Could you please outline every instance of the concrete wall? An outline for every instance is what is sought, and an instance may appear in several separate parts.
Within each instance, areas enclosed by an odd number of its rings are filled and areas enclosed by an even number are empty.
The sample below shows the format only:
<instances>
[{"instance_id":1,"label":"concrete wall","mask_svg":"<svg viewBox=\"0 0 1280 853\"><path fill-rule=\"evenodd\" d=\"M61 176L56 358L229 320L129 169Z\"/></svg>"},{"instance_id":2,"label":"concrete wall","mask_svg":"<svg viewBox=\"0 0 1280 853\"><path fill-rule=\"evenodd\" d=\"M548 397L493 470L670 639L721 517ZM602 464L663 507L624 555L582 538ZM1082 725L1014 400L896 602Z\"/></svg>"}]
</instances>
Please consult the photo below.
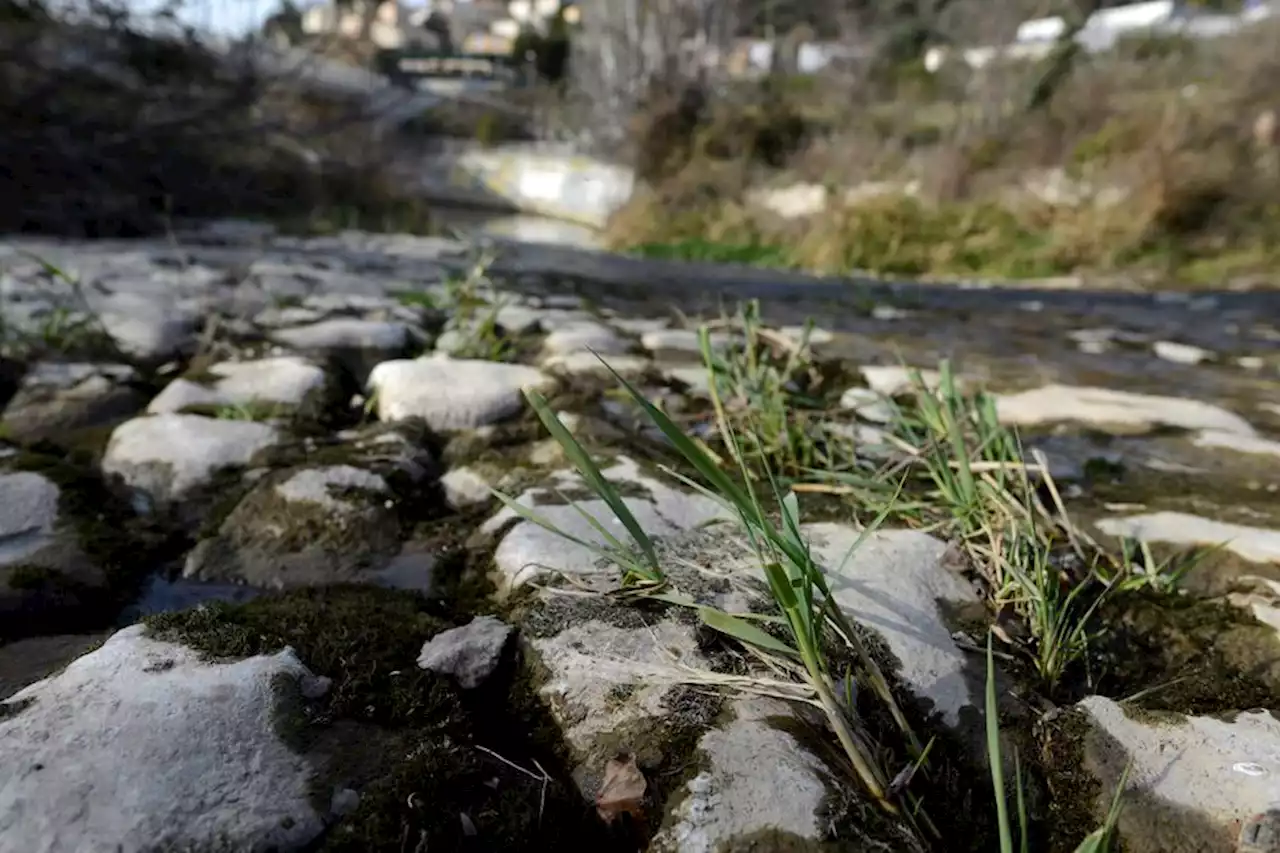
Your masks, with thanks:
<instances>
[{"instance_id":1,"label":"concrete wall","mask_svg":"<svg viewBox=\"0 0 1280 853\"><path fill-rule=\"evenodd\" d=\"M609 217L630 198L635 181L633 172L628 168L544 146L522 144L482 147L472 144L447 145L423 158L417 177L424 195L441 203L472 206L488 209L533 214L598 229L603 227Z\"/></svg>"}]
</instances>

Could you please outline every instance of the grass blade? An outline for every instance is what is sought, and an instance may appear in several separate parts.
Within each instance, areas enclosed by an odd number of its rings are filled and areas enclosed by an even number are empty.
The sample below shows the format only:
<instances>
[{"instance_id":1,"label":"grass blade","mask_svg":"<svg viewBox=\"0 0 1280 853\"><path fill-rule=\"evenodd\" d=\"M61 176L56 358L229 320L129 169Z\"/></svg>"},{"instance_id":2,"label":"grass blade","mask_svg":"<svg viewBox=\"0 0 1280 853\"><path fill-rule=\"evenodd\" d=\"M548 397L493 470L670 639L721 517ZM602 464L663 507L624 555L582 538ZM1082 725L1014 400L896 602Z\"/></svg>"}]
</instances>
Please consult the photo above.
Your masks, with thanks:
<instances>
[{"instance_id":1,"label":"grass blade","mask_svg":"<svg viewBox=\"0 0 1280 853\"><path fill-rule=\"evenodd\" d=\"M992 644L992 636L988 632L987 641L987 671L985 701L986 729L987 748L997 812L998 827L1001 853L1014 853L1014 849L1006 799L1000 742L994 658Z\"/></svg>"},{"instance_id":2,"label":"grass blade","mask_svg":"<svg viewBox=\"0 0 1280 853\"><path fill-rule=\"evenodd\" d=\"M626 528L643 554L654 576L661 576L659 561L653 543L635 518L614 486L603 475L599 468L560 420L543 396L535 390L527 389L525 394L535 412L556 441L561 445L567 455L595 493L606 502L618 519Z\"/></svg>"},{"instance_id":3,"label":"grass blade","mask_svg":"<svg viewBox=\"0 0 1280 853\"><path fill-rule=\"evenodd\" d=\"M786 655L790 657L799 657L798 651L794 648L746 620L723 611L707 607L700 607L698 611L701 619L707 626L734 639L765 650Z\"/></svg>"}]
</instances>

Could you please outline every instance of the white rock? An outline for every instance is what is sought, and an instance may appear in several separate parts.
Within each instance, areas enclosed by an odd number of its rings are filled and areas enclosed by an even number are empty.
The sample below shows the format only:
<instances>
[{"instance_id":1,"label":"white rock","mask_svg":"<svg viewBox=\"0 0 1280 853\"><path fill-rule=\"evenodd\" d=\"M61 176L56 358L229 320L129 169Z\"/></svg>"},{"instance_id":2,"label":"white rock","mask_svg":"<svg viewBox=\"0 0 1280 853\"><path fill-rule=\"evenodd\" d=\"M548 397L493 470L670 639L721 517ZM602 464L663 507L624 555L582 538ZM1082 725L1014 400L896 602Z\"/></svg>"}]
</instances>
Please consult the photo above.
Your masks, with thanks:
<instances>
[{"instance_id":1,"label":"white rock","mask_svg":"<svg viewBox=\"0 0 1280 853\"><path fill-rule=\"evenodd\" d=\"M870 389L885 397L892 397L912 392L916 389L912 379L912 368L900 365L883 365L881 366L862 366L860 371ZM941 377L937 371L929 370L919 370L920 378L926 387L932 390L938 387Z\"/></svg>"},{"instance_id":2,"label":"white rock","mask_svg":"<svg viewBox=\"0 0 1280 853\"><path fill-rule=\"evenodd\" d=\"M642 333L641 340L642 346L652 352L663 351L700 353L699 332L695 329L656 329ZM712 332L709 337L712 347L719 350L725 349L734 342L735 336L722 332Z\"/></svg>"},{"instance_id":3,"label":"white rock","mask_svg":"<svg viewBox=\"0 0 1280 853\"><path fill-rule=\"evenodd\" d=\"M860 418L876 423L885 424L892 423L895 418L895 409L890 400L870 388L855 387L848 388L842 395L839 404L841 408L851 410Z\"/></svg>"},{"instance_id":4,"label":"white rock","mask_svg":"<svg viewBox=\"0 0 1280 853\"><path fill-rule=\"evenodd\" d=\"M191 405L245 405L253 403L264 403L294 406L302 405L308 397L323 388L326 380L324 371L315 364L296 356L281 356L252 361L219 363L210 367L208 371L218 377L210 386L181 379L169 384L149 405L147 411L154 414L177 411Z\"/></svg>"},{"instance_id":5,"label":"white rock","mask_svg":"<svg viewBox=\"0 0 1280 853\"><path fill-rule=\"evenodd\" d=\"M250 421L212 418L180 414L162 414L129 420L113 431L102 461L103 472L121 475L127 483L162 501L180 498L194 488L204 484L220 469L246 465L255 454L277 442L280 434L271 425Z\"/></svg>"},{"instance_id":6,"label":"white rock","mask_svg":"<svg viewBox=\"0 0 1280 853\"><path fill-rule=\"evenodd\" d=\"M473 689L483 684L493 673L501 661L502 655L514 628L495 617L481 614L465 625L446 630L434 636L423 645L417 663L419 668L454 677L464 689Z\"/></svg>"},{"instance_id":7,"label":"white rock","mask_svg":"<svg viewBox=\"0 0 1280 853\"><path fill-rule=\"evenodd\" d=\"M1192 440L1196 446L1206 448L1219 448L1232 450L1242 453L1280 457L1280 442L1260 437L1219 430L1202 430Z\"/></svg>"},{"instance_id":8,"label":"white rock","mask_svg":"<svg viewBox=\"0 0 1280 853\"><path fill-rule=\"evenodd\" d=\"M144 637L142 625L119 631L97 650L77 660L59 674L20 691L4 703L10 714L0 719L0 827L4 849L26 853L140 853L162 846L172 849L210 849L220 843L237 850L299 850L321 834L324 822L308 802L312 769L275 735L273 717L281 678L293 683L310 674L290 650L223 664L203 663L194 650Z\"/></svg>"},{"instance_id":9,"label":"white rock","mask_svg":"<svg viewBox=\"0 0 1280 853\"><path fill-rule=\"evenodd\" d=\"M441 477L440 483L444 490L446 502L454 509L461 510L486 503L492 499L489 484L484 477L477 472L467 467L461 467L451 470Z\"/></svg>"},{"instance_id":10,"label":"white rock","mask_svg":"<svg viewBox=\"0 0 1280 853\"><path fill-rule=\"evenodd\" d=\"M602 355L603 361L595 353L588 351L576 351L551 356L542 361L542 367L547 371L572 375L593 374L607 376L611 375L609 368L623 376L633 376L643 373L650 364L649 360L639 356L622 354Z\"/></svg>"},{"instance_id":11,"label":"white rock","mask_svg":"<svg viewBox=\"0 0 1280 853\"><path fill-rule=\"evenodd\" d=\"M1195 365L1212 358L1213 354L1211 351L1191 345L1168 341L1158 341L1152 344L1153 351L1156 356L1167 361L1187 365Z\"/></svg>"},{"instance_id":12,"label":"white rock","mask_svg":"<svg viewBox=\"0 0 1280 853\"><path fill-rule=\"evenodd\" d=\"M1017 394L999 396L995 402L1000 420L1007 425L1030 426L1056 422L1077 422L1095 425L1149 428L1158 424L1192 430L1209 429L1253 436L1254 428L1241 417L1217 406L1190 399L1141 394L1100 388L1050 385Z\"/></svg>"},{"instance_id":13,"label":"white rock","mask_svg":"<svg viewBox=\"0 0 1280 853\"><path fill-rule=\"evenodd\" d=\"M1121 834L1135 851L1233 849L1240 820L1274 807L1280 787L1280 723L1267 711L1240 712L1230 720L1192 716L1177 720L1155 721L1132 715L1112 700L1094 696L1079 703L1097 729L1118 748L1102 748L1086 739L1086 767L1104 782L1097 806L1100 815L1110 802L1116 781L1128 760L1134 761L1128 779L1128 790L1141 791L1144 805L1133 807L1146 811L1152 798L1163 805L1158 820L1145 819L1135 825L1141 837L1129 836L1124 810L1120 817Z\"/></svg>"},{"instance_id":14,"label":"white rock","mask_svg":"<svg viewBox=\"0 0 1280 853\"><path fill-rule=\"evenodd\" d=\"M23 562L50 544L59 518L60 491L55 484L40 474L29 472L0 473L0 566Z\"/></svg>"},{"instance_id":15,"label":"white rock","mask_svg":"<svg viewBox=\"0 0 1280 853\"><path fill-rule=\"evenodd\" d=\"M399 351L420 340L421 336L417 330L402 322L339 317L308 325L275 330L270 333L271 340L303 351L344 350L364 350Z\"/></svg>"},{"instance_id":16,"label":"white rock","mask_svg":"<svg viewBox=\"0 0 1280 853\"><path fill-rule=\"evenodd\" d=\"M901 665L900 677L918 694L931 700L949 725L957 724L960 710L975 704L963 674L967 660L951 639L951 632L943 619L937 602L967 603L979 601L972 587L942 564L947 545L927 534L908 530L879 530L869 535L850 553L861 532L847 525L821 522L802 526L803 533L813 541L813 554L829 575L832 592L848 617L880 633Z\"/></svg>"},{"instance_id":17,"label":"white rock","mask_svg":"<svg viewBox=\"0 0 1280 853\"><path fill-rule=\"evenodd\" d=\"M320 468L302 469L275 487L276 493L287 500L314 503L332 511L340 511L349 506L347 502L333 495L333 490L352 488L380 494L390 494L391 490L385 480L375 473L347 465L337 465Z\"/></svg>"},{"instance_id":18,"label":"white rock","mask_svg":"<svg viewBox=\"0 0 1280 853\"><path fill-rule=\"evenodd\" d=\"M503 537L494 553L494 563L508 588L516 588L547 572L588 573L596 571L597 552L522 519ZM624 501L642 528L653 538L695 528L714 520L729 518L728 512L706 496L682 492L643 474L632 460L620 457L615 465L601 472L609 479L641 486L649 490L650 497L624 497ZM622 542L630 541L629 535L603 500L582 500L575 506L562 504L539 506L537 501L548 494L543 489L533 489L517 498L517 502L536 511L559 529L583 541L601 544L607 541L582 514L587 513ZM482 526L481 531L491 533L520 516L505 506ZM561 472L561 486L574 484L577 478L570 472Z\"/></svg>"},{"instance_id":19,"label":"white rock","mask_svg":"<svg viewBox=\"0 0 1280 853\"><path fill-rule=\"evenodd\" d=\"M625 353L629 347L629 343L610 327L596 321L577 321L562 326L549 333L544 342L544 351L550 355L565 355L590 350L603 355L613 355Z\"/></svg>"},{"instance_id":20,"label":"white rock","mask_svg":"<svg viewBox=\"0 0 1280 853\"><path fill-rule=\"evenodd\" d=\"M681 365L666 367L662 370L663 375L668 379L679 383L687 387L689 393L700 396L710 396L710 377L708 369L705 365L700 364Z\"/></svg>"},{"instance_id":21,"label":"white rock","mask_svg":"<svg viewBox=\"0 0 1280 853\"><path fill-rule=\"evenodd\" d=\"M821 762L787 733L771 724L770 720L784 718L792 711L783 703L773 699L751 698L733 702L734 719L726 727L706 732L697 745L707 767L685 785L686 793L674 815L674 821L656 835L652 849L697 853L710 853L731 848L734 840L768 831L778 831L809 840L823 837L824 829L819 814L829 792L828 774Z\"/></svg>"},{"instance_id":22,"label":"white rock","mask_svg":"<svg viewBox=\"0 0 1280 853\"><path fill-rule=\"evenodd\" d=\"M1244 559L1254 562L1280 562L1280 531L1221 522L1179 512L1162 511L1153 513L1105 519L1096 522L1097 528L1107 535L1187 546L1223 546Z\"/></svg>"},{"instance_id":23,"label":"white rock","mask_svg":"<svg viewBox=\"0 0 1280 853\"><path fill-rule=\"evenodd\" d=\"M547 390L554 385L554 379L530 366L476 360L433 357L413 360L392 360L377 365L370 374L368 385L377 394L377 414L381 421L396 421L420 416L434 430L443 431L473 428L496 422L519 412L524 404L523 391L527 389Z\"/></svg>"},{"instance_id":24,"label":"white rock","mask_svg":"<svg viewBox=\"0 0 1280 853\"><path fill-rule=\"evenodd\" d=\"M186 352L196 344L195 332L199 318L198 313L172 299L158 299L138 293L119 292L104 300L98 312L98 319L104 329L122 351L145 360L163 359Z\"/></svg>"}]
</instances>

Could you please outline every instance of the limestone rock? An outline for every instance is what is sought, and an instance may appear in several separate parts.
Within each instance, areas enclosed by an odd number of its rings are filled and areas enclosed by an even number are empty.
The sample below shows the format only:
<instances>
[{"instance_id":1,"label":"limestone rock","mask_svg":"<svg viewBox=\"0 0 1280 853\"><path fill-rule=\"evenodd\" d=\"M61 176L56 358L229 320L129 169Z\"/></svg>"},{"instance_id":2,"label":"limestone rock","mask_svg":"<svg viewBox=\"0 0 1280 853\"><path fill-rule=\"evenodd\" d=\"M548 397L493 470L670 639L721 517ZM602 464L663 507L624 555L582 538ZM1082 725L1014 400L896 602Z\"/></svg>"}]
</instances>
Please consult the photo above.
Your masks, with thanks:
<instances>
[{"instance_id":1,"label":"limestone rock","mask_svg":"<svg viewBox=\"0 0 1280 853\"><path fill-rule=\"evenodd\" d=\"M299 850L321 833L324 819L309 803L311 769L275 734L273 720L280 693L310 674L290 650L229 663L205 663L189 648L146 638L140 625L114 634L101 648L77 660L55 676L25 688L0 706L0 828L7 849L44 853L144 853L160 845L173 849Z\"/></svg>"},{"instance_id":2,"label":"limestone rock","mask_svg":"<svg viewBox=\"0 0 1280 853\"><path fill-rule=\"evenodd\" d=\"M381 476L347 464L317 468L305 468L261 479L220 525L215 535L200 541L187 558L183 576L199 580L242 583L272 589L352 581L383 566L399 549L400 525L391 488Z\"/></svg>"},{"instance_id":3,"label":"limestone rock","mask_svg":"<svg viewBox=\"0 0 1280 853\"><path fill-rule=\"evenodd\" d=\"M1179 545L1211 547L1221 545L1246 560L1263 563L1270 562L1280 563L1280 531L1216 521L1185 513L1163 511L1152 513L1102 519L1095 524L1106 535Z\"/></svg>"},{"instance_id":4,"label":"limestone rock","mask_svg":"<svg viewBox=\"0 0 1280 853\"><path fill-rule=\"evenodd\" d=\"M1266 810L1277 801L1276 779L1280 777L1280 723L1267 711L1243 712L1228 720L1211 717L1144 718L1132 715L1112 700L1096 696L1085 699L1077 707L1086 713L1092 729L1085 741L1085 768L1103 783L1096 806L1100 816L1105 814L1121 772L1130 759L1133 763L1118 827L1126 848L1137 853L1194 850L1206 853L1234 853L1239 821Z\"/></svg>"},{"instance_id":5,"label":"limestone rock","mask_svg":"<svg viewBox=\"0 0 1280 853\"><path fill-rule=\"evenodd\" d=\"M245 362L221 362L207 368L212 380L206 383L179 378L170 383L148 406L147 411L152 414L176 412L190 406L266 406L297 411L308 404L317 405L327 380L323 369L307 360L294 356L280 356Z\"/></svg>"},{"instance_id":6,"label":"limestone rock","mask_svg":"<svg viewBox=\"0 0 1280 853\"><path fill-rule=\"evenodd\" d=\"M468 624L443 631L424 644L417 662L419 667L455 678L464 689L473 689L482 685L497 668L513 631L511 626L492 616L478 616Z\"/></svg>"},{"instance_id":7,"label":"limestone rock","mask_svg":"<svg viewBox=\"0 0 1280 853\"><path fill-rule=\"evenodd\" d=\"M13 398L4 409L3 422L10 437L25 442L51 441L61 443L77 431L102 427L135 414L147 404L144 395L129 383L138 377L133 369L125 365L80 363L40 362L27 373Z\"/></svg>"},{"instance_id":8,"label":"limestone rock","mask_svg":"<svg viewBox=\"0 0 1280 853\"><path fill-rule=\"evenodd\" d=\"M447 431L474 428L499 421L519 412L524 404L523 389L548 390L555 381L533 367L478 360L432 357L413 360L394 360L376 365L369 378L369 385L376 395L378 418L384 421L396 421L415 417L422 418L434 431Z\"/></svg>"},{"instance_id":9,"label":"limestone rock","mask_svg":"<svg viewBox=\"0 0 1280 853\"><path fill-rule=\"evenodd\" d=\"M997 412L1003 423L1016 426L1029 426L1058 422L1076 422L1101 427L1119 427L1144 430L1160 425L1192 430L1216 430L1250 436L1256 431L1241 417L1214 405L1190 399L1143 394L1098 388L1049 385L1035 390L997 397Z\"/></svg>"},{"instance_id":10,"label":"limestone rock","mask_svg":"<svg viewBox=\"0 0 1280 853\"><path fill-rule=\"evenodd\" d=\"M151 499L163 503L180 500L197 488L208 484L215 473L228 468L245 466L259 452L276 443L281 436L274 427L259 422L211 418L182 414L159 414L130 420L114 429L101 464L105 473L121 475L127 484L149 495Z\"/></svg>"}]
</instances>

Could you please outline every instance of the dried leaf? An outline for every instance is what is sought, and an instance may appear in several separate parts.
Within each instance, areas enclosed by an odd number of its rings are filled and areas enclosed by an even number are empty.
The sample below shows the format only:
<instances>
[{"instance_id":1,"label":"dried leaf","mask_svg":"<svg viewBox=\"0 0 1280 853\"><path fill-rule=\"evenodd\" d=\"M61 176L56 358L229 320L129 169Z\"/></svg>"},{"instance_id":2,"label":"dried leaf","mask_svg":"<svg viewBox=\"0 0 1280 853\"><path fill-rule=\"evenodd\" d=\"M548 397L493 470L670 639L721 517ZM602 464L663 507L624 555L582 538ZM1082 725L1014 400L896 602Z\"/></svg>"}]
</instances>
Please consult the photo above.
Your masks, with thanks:
<instances>
[{"instance_id":1,"label":"dried leaf","mask_svg":"<svg viewBox=\"0 0 1280 853\"><path fill-rule=\"evenodd\" d=\"M611 759L606 766L600 790L596 800L599 816L608 823L612 823L624 814L636 819L641 819L643 811L643 803L647 787L647 783L633 756L627 755Z\"/></svg>"}]
</instances>

